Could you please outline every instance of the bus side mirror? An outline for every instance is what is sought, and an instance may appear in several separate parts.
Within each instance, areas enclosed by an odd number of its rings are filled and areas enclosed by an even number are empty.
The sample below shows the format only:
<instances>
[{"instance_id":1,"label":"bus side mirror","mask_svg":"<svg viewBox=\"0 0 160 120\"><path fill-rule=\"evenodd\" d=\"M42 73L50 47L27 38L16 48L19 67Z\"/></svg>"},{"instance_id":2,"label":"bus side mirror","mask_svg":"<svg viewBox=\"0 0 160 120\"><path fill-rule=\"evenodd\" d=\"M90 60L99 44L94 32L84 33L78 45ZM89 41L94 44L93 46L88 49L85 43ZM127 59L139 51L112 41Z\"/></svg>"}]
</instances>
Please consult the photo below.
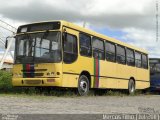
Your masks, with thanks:
<instances>
[{"instance_id":1,"label":"bus side mirror","mask_svg":"<svg viewBox=\"0 0 160 120\"><path fill-rule=\"evenodd\" d=\"M8 45L8 40L6 39L5 45L5 49L7 49Z\"/></svg>"},{"instance_id":2,"label":"bus side mirror","mask_svg":"<svg viewBox=\"0 0 160 120\"><path fill-rule=\"evenodd\" d=\"M16 40L16 36L10 36L6 37L5 45L5 49L9 48L8 47L8 38L15 38Z\"/></svg>"}]
</instances>

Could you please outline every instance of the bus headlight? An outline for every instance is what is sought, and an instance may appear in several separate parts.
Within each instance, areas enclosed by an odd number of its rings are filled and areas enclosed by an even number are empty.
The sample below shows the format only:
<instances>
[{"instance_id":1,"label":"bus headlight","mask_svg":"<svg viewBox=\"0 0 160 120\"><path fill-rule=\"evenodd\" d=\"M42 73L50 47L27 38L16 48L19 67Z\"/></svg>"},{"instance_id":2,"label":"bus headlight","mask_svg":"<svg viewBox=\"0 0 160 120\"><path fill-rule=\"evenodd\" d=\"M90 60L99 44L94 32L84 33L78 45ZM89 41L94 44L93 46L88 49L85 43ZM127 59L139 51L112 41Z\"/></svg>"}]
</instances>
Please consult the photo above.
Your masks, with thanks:
<instances>
[{"instance_id":1,"label":"bus headlight","mask_svg":"<svg viewBox=\"0 0 160 120\"><path fill-rule=\"evenodd\" d=\"M50 76L52 74L49 72L48 71L47 76Z\"/></svg>"},{"instance_id":2,"label":"bus headlight","mask_svg":"<svg viewBox=\"0 0 160 120\"><path fill-rule=\"evenodd\" d=\"M52 77L54 74L54 72L51 72Z\"/></svg>"}]
</instances>

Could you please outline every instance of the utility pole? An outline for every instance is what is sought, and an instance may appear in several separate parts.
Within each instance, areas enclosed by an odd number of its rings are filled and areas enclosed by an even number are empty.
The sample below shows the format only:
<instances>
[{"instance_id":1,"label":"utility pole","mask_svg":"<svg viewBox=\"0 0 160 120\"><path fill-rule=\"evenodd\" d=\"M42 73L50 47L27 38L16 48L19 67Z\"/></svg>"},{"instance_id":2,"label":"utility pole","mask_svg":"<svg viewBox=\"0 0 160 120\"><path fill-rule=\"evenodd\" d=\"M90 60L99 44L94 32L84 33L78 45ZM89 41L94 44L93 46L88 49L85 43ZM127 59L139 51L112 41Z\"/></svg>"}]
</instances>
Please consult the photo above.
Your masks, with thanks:
<instances>
[{"instance_id":1,"label":"utility pole","mask_svg":"<svg viewBox=\"0 0 160 120\"><path fill-rule=\"evenodd\" d=\"M158 42L159 38L159 12L158 14L159 10L159 5L158 7L159 3L158 5L158 0L156 0L156 42Z\"/></svg>"},{"instance_id":2,"label":"utility pole","mask_svg":"<svg viewBox=\"0 0 160 120\"><path fill-rule=\"evenodd\" d=\"M84 29L86 26L86 22L84 20L83 25Z\"/></svg>"}]
</instances>

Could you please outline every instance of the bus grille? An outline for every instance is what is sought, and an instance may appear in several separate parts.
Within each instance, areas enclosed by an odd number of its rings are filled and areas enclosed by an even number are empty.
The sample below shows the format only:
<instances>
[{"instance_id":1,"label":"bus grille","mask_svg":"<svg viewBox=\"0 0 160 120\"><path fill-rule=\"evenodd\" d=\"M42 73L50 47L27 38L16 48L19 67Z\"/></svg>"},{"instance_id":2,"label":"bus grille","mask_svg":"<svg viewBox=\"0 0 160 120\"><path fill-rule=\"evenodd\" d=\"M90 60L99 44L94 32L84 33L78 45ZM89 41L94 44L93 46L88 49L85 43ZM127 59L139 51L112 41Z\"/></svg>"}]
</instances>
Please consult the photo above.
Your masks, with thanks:
<instances>
[{"instance_id":1,"label":"bus grille","mask_svg":"<svg viewBox=\"0 0 160 120\"><path fill-rule=\"evenodd\" d=\"M44 73L38 73L28 72L24 72L23 75L24 78L30 78L39 77L43 77Z\"/></svg>"},{"instance_id":2,"label":"bus grille","mask_svg":"<svg viewBox=\"0 0 160 120\"><path fill-rule=\"evenodd\" d=\"M24 69L22 70L21 70L23 74L23 78L32 78L39 77L43 77L44 73L43 72L48 70L46 69L32 69L28 70Z\"/></svg>"},{"instance_id":3,"label":"bus grille","mask_svg":"<svg viewBox=\"0 0 160 120\"><path fill-rule=\"evenodd\" d=\"M25 82L24 80L25 84L41 84L43 82L40 80L25 80Z\"/></svg>"}]
</instances>

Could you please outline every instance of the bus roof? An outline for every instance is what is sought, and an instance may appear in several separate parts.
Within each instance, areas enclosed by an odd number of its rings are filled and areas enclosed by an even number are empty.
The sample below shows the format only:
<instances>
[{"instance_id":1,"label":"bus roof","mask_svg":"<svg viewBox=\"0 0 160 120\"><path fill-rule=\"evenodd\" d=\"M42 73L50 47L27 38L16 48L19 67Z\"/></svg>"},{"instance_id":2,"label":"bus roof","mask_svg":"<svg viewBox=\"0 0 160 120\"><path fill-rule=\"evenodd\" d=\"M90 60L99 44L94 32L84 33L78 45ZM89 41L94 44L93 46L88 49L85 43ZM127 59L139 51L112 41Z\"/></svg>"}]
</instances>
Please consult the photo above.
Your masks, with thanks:
<instances>
[{"instance_id":1,"label":"bus roof","mask_svg":"<svg viewBox=\"0 0 160 120\"><path fill-rule=\"evenodd\" d=\"M129 48L133 49L137 51L142 52L146 54L147 54L149 53L145 50L144 49L133 46L121 41L114 38L112 38L110 37L96 32L83 27L77 25L73 23L62 20L54 20L50 21L47 21L37 22L29 24L28 25L39 23L52 22L60 22L62 26L68 27L73 29L79 31L89 34L93 36L95 36L108 41L115 43L120 45L125 46Z\"/></svg>"}]
</instances>

